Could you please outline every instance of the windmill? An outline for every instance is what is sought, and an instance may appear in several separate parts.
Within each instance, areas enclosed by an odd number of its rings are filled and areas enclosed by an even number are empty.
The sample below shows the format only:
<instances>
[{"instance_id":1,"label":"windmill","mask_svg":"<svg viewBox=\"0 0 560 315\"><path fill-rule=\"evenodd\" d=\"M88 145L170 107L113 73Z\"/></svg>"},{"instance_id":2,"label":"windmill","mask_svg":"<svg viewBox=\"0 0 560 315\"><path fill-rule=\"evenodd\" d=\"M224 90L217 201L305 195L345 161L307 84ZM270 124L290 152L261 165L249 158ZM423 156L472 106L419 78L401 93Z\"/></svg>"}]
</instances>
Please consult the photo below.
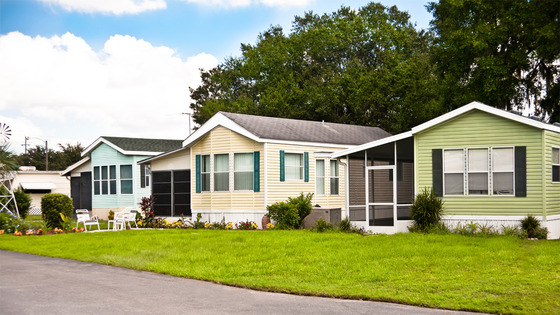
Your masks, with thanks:
<instances>
[{"instance_id":1,"label":"windmill","mask_svg":"<svg viewBox=\"0 0 560 315\"><path fill-rule=\"evenodd\" d=\"M12 186L14 177L14 171L9 166L4 164L0 160L0 211L10 211L9 207L10 203L14 203L15 210L19 218L19 212L16 200L12 190ZM12 133L11 129L8 125L4 123L0 123L0 145L4 154L7 154L6 148Z\"/></svg>"}]
</instances>

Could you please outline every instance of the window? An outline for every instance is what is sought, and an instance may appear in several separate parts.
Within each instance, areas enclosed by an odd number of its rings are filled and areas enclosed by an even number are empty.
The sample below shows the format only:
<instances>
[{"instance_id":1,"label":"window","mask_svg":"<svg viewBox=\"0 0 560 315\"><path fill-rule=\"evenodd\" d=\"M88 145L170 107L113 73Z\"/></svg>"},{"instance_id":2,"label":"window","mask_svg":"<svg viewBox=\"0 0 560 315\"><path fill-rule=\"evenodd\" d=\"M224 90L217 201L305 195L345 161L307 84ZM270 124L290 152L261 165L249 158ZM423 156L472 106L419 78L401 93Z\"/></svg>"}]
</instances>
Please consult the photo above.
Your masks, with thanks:
<instances>
[{"instance_id":1,"label":"window","mask_svg":"<svg viewBox=\"0 0 560 315\"><path fill-rule=\"evenodd\" d=\"M287 180L303 180L303 154L293 153L285 153L285 176Z\"/></svg>"},{"instance_id":2,"label":"window","mask_svg":"<svg viewBox=\"0 0 560 315\"><path fill-rule=\"evenodd\" d=\"M201 191L210 191L210 155L203 155L201 158Z\"/></svg>"},{"instance_id":3,"label":"window","mask_svg":"<svg viewBox=\"0 0 560 315\"><path fill-rule=\"evenodd\" d=\"M514 195L514 157L513 148L492 148L492 177L493 195Z\"/></svg>"},{"instance_id":4,"label":"window","mask_svg":"<svg viewBox=\"0 0 560 315\"><path fill-rule=\"evenodd\" d=\"M443 169L444 177L444 195L464 195L464 152L462 149L454 150L444 150L444 165Z\"/></svg>"},{"instance_id":5,"label":"window","mask_svg":"<svg viewBox=\"0 0 560 315\"><path fill-rule=\"evenodd\" d=\"M229 191L229 154L215 154L214 157L214 191Z\"/></svg>"},{"instance_id":6,"label":"window","mask_svg":"<svg viewBox=\"0 0 560 315\"><path fill-rule=\"evenodd\" d=\"M133 179L132 165L121 165L120 168L120 176L121 194L132 194L133 192L133 182L132 177Z\"/></svg>"},{"instance_id":7,"label":"window","mask_svg":"<svg viewBox=\"0 0 560 315\"><path fill-rule=\"evenodd\" d=\"M110 166L109 167L109 188L110 194L116 194L117 192L117 181L116 166L114 165Z\"/></svg>"},{"instance_id":8,"label":"window","mask_svg":"<svg viewBox=\"0 0 560 315\"><path fill-rule=\"evenodd\" d=\"M101 169L101 193L105 195L108 194L108 166L102 166Z\"/></svg>"},{"instance_id":9,"label":"window","mask_svg":"<svg viewBox=\"0 0 560 315\"><path fill-rule=\"evenodd\" d=\"M339 174L338 161L336 160L331 160L330 163L330 194L333 195L338 195L339 193Z\"/></svg>"},{"instance_id":10,"label":"window","mask_svg":"<svg viewBox=\"0 0 560 315\"><path fill-rule=\"evenodd\" d=\"M560 148L552 148L552 181L555 182L560 182Z\"/></svg>"},{"instance_id":11,"label":"window","mask_svg":"<svg viewBox=\"0 0 560 315\"><path fill-rule=\"evenodd\" d=\"M140 173L141 179L140 177L141 188L149 187L150 183L150 165L148 164L149 165L142 164L140 167Z\"/></svg>"},{"instance_id":12,"label":"window","mask_svg":"<svg viewBox=\"0 0 560 315\"><path fill-rule=\"evenodd\" d=\"M319 195L324 195L325 193L325 161L323 160L316 160L316 194Z\"/></svg>"},{"instance_id":13,"label":"window","mask_svg":"<svg viewBox=\"0 0 560 315\"><path fill-rule=\"evenodd\" d=\"M254 166L253 158L254 154L252 153L234 153L234 190L253 190Z\"/></svg>"},{"instance_id":14,"label":"window","mask_svg":"<svg viewBox=\"0 0 560 315\"><path fill-rule=\"evenodd\" d=\"M468 187L468 195L488 195L488 149L484 148L485 149L468 149L468 179L467 183Z\"/></svg>"},{"instance_id":15,"label":"window","mask_svg":"<svg viewBox=\"0 0 560 315\"><path fill-rule=\"evenodd\" d=\"M100 195L101 191L100 190L100 168L99 166L95 166L93 169L93 178L94 194L96 195Z\"/></svg>"}]
</instances>

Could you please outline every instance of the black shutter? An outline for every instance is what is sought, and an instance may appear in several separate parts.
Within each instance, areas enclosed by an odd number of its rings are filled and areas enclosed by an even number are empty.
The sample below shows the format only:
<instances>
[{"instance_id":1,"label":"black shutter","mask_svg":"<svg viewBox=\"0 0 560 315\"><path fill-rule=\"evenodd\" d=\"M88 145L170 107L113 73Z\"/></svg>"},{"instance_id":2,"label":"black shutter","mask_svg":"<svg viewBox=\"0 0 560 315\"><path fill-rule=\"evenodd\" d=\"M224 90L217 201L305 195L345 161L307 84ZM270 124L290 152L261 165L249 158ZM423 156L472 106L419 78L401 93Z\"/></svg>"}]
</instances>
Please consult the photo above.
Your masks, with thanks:
<instances>
[{"instance_id":1,"label":"black shutter","mask_svg":"<svg viewBox=\"0 0 560 315\"><path fill-rule=\"evenodd\" d=\"M526 175L527 177L526 162L526 146L516 146L515 149L515 197L527 197L527 182Z\"/></svg>"},{"instance_id":2,"label":"black shutter","mask_svg":"<svg viewBox=\"0 0 560 315\"><path fill-rule=\"evenodd\" d=\"M443 197L443 172L442 149L432 149L432 176L433 182L432 186L434 191L434 194L438 197Z\"/></svg>"},{"instance_id":3,"label":"black shutter","mask_svg":"<svg viewBox=\"0 0 560 315\"><path fill-rule=\"evenodd\" d=\"M145 188L146 187L145 182L146 177L145 170L145 165L143 164L141 165L140 166L140 175L141 177L140 182L141 188Z\"/></svg>"}]
</instances>

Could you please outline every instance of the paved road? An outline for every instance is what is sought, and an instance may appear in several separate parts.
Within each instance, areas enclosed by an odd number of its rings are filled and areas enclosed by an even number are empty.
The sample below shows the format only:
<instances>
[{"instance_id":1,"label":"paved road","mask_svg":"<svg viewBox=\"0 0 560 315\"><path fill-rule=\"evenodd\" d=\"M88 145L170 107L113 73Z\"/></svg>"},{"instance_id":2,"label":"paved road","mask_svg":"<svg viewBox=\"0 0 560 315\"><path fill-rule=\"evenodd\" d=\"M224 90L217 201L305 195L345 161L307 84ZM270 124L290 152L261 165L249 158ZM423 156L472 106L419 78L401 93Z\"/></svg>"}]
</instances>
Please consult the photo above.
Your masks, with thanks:
<instances>
[{"instance_id":1,"label":"paved road","mask_svg":"<svg viewBox=\"0 0 560 315\"><path fill-rule=\"evenodd\" d=\"M37 256L0 250L0 314L467 314L467 313L430 309L387 303L334 299L262 292L220 285L202 281L180 278L153 273L63 259Z\"/></svg>"}]
</instances>

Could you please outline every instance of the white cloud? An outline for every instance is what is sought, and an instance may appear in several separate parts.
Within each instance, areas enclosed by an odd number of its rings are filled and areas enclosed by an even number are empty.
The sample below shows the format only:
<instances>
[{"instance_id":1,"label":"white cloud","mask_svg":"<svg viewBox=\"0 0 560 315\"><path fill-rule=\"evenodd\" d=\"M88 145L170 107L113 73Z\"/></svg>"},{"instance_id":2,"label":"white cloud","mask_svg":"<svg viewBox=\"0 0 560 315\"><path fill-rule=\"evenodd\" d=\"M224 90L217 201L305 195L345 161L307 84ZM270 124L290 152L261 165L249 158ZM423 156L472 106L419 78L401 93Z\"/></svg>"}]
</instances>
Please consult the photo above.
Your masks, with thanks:
<instances>
[{"instance_id":1,"label":"white cloud","mask_svg":"<svg viewBox=\"0 0 560 315\"><path fill-rule=\"evenodd\" d=\"M75 11L83 13L99 13L120 15L125 14L137 14L146 11L165 9L167 6L165 0L36 0L41 2L53 5L58 6L67 11Z\"/></svg>"},{"instance_id":2,"label":"white cloud","mask_svg":"<svg viewBox=\"0 0 560 315\"><path fill-rule=\"evenodd\" d=\"M26 126L34 125L25 134L44 138L75 139L85 145L84 139L91 141L102 135L182 139L188 135L188 116L180 114L190 110L189 86L194 87L200 84L199 68L209 69L218 65L218 60L211 55L202 53L184 60L178 57L173 49L166 47L154 47L149 42L129 36L116 35L107 40L102 51L96 52L81 38L69 33L48 38L39 36L33 38L18 32L13 32L0 37L0 115L10 116L6 113L18 113L26 119L24 125L20 119L14 122Z\"/></svg>"},{"instance_id":3,"label":"white cloud","mask_svg":"<svg viewBox=\"0 0 560 315\"><path fill-rule=\"evenodd\" d=\"M252 5L264 5L272 7L290 7L297 6L301 7L309 5L313 0L183 0L189 3L194 3L208 6L229 8L234 7L246 7Z\"/></svg>"}]
</instances>

